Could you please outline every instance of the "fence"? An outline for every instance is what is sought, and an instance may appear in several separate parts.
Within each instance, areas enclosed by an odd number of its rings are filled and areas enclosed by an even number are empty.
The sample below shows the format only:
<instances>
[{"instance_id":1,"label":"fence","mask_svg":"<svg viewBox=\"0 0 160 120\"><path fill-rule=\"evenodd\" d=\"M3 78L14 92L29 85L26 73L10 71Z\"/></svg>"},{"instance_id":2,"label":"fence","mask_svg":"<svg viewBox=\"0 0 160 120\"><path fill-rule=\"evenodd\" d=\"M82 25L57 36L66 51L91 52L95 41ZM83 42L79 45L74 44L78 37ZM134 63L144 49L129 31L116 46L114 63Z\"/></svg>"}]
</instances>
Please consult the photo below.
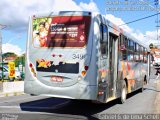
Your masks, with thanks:
<instances>
[{"instance_id":1,"label":"fence","mask_svg":"<svg viewBox=\"0 0 160 120\"><path fill-rule=\"evenodd\" d=\"M23 64L19 63L21 64L17 65L17 67L9 66L9 62L8 65L3 63L0 68L0 81L2 82L7 81L11 82L14 81L23 81L24 80L25 66L24 68ZM13 63L15 64L16 63L12 62Z\"/></svg>"}]
</instances>

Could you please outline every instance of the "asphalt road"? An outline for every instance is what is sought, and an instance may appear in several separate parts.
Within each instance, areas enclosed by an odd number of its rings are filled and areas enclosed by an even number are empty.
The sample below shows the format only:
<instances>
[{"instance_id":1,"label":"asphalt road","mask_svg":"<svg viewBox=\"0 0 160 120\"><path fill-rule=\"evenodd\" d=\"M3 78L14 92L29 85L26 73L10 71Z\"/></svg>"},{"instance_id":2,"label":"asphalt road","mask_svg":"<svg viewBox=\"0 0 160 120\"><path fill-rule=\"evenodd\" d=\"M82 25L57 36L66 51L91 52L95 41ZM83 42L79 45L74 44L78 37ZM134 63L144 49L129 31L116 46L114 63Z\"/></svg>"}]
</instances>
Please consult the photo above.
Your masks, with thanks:
<instances>
[{"instance_id":1,"label":"asphalt road","mask_svg":"<svg viewBox=\"0 0 160 120\"><path fill-rule=\"evenodd\" d=\"M114 114L120 115L129 114L153 114L157 113L156 108L158 103L160 104L159 102L155 102L157 95L160 94L160 90L156 87L158 79L157 81L154 76L155 72L153 68L151 78L148 85L145 88L144 92L137 91L133 93L128 95L128 97L127 101L123 104L119 104L118 100L115 100L110 102L106 104L99 104L93 103L89 101L75 101L66 99L50 98L51 97L33 96L27 95L8 97L0 98L0 120L5 120L5 118L11 118L15 120L73 120L78 119L82 120L87 119L95 120L102 119L112 119L107 117L110 115L109 117L115 118ZM120 116L123 117L125 116Z\"/></svg>"}]
</instances>

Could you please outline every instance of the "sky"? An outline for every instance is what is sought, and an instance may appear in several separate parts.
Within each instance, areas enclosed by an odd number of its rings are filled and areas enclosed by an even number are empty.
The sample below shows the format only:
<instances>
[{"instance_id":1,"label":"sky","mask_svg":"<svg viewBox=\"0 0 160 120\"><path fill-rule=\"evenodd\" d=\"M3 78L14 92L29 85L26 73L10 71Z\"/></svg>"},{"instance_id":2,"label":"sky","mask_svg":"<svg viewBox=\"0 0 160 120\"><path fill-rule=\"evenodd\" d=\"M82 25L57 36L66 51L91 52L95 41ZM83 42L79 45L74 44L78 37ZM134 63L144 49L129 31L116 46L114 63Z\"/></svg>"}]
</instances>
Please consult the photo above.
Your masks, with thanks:
<instances>
[{"instance_id":1,"label":"sky","mask_svg":"<svg viewBox=\"0 0 160 120\"><path fill-rule=\"evenodd\" d=\"M3 53L10 52L14 52L19 55L25 53L26 48L27 32L28 28L29 16L34 15L38 14L36 13L41 13L55 11L87 11L98 12L103 15L108 19L118 26L124 24L121 28L130 33L135 37L142 42L147 46L151 43L160 44L160 31L158 32L159 34L159 40L157 40L157 27L156 29L157 23L157 15L146 19L129 24L125 23L155 14L160 11L159 6L159 4L156 6L154 3L155 0L13 0L1 0L0 5L0 24L8 26L0 31L2 35L2 47ZM160 14L159 17L158 15L159 19L158 21L159 25L158 26L160 26ZM156 7L158 8L157 10Z\"/></svg>"}]
</instances>

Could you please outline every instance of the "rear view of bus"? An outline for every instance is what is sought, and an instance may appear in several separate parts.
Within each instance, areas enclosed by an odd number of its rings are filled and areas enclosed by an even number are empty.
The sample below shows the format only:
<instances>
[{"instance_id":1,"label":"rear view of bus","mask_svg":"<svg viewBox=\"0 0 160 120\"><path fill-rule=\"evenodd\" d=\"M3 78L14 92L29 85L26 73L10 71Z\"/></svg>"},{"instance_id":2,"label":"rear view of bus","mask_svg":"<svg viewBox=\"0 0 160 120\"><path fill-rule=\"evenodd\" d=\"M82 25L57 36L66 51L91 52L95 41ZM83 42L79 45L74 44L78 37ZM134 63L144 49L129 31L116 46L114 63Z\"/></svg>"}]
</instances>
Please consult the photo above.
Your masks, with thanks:
<instances>
[{"instance_id":1,"label":"rear view of bus","mask_svg":"<svg viewBox=\"0 0 160 120\"><path fill-rule=\"evenodd\" d=\"M92 86L87 77L88 72L92 72L89 67L91 60L91 55L92 41L90 33L91 33L90 28L91 30L92 17L90 12L58 12L60 13L53 14L41 15L37 16L35 15L30 18L29 26L27 47L26 58L25 93L36 95L52 96L55 97L77 99L94 99L95 95L91 93L96 93L96 86Z\"/></svg>"}]
</instances>

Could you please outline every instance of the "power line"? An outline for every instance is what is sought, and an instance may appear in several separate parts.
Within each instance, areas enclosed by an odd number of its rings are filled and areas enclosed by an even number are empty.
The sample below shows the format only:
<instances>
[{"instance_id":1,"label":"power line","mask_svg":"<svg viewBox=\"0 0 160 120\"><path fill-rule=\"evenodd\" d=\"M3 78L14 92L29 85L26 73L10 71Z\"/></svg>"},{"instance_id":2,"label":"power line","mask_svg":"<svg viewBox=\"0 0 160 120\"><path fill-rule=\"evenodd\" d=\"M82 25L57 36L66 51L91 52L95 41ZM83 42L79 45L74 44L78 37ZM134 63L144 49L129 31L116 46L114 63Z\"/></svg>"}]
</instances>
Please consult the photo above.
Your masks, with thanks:
<instances>
[{"instance_id":1,"label":"power line","mask_svg":"<svg viewBox=\"0 0 160 120\"><path fill-rule=\"evenodd\" d=\"M160 14L160 12L146 17L140 18L136 20L131 21L123 24L119 25L120 26L126 25L132 23L146 19Z\"/></svg>"}]
</instances>

